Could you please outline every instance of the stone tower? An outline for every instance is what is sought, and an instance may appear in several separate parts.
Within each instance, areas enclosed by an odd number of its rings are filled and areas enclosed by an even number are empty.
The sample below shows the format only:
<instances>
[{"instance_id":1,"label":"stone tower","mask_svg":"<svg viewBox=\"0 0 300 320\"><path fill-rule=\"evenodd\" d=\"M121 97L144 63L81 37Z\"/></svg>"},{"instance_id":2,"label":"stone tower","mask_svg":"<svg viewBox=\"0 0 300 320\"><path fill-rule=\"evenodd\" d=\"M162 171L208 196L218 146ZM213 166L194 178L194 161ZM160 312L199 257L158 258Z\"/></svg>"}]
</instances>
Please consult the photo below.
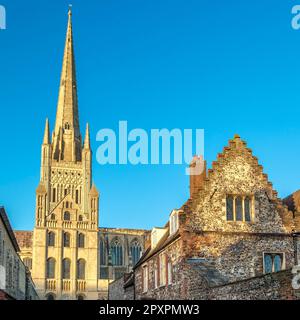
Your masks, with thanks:
<instances>
[{"instance_id":1,"label":"stone tower","mask_svg":"<svg viewBox=\"0 0 300 320\"><path fill-rule=\"evenodd\" d=\"M37 288L40 297L46 299L97 299L97 269L98 215L99 195L97 189L92 183L92 152L90 146L89 126L87 126L83 143L80 130L77 96L77 88L72 29L72 13L69 9L67 30L57 108L55 127L51 137L48 118L46 122L41 157L41 173L40 182L36 192L36 215L33 239L33 257L32 276Z\"/></svg>"}]
</instances>

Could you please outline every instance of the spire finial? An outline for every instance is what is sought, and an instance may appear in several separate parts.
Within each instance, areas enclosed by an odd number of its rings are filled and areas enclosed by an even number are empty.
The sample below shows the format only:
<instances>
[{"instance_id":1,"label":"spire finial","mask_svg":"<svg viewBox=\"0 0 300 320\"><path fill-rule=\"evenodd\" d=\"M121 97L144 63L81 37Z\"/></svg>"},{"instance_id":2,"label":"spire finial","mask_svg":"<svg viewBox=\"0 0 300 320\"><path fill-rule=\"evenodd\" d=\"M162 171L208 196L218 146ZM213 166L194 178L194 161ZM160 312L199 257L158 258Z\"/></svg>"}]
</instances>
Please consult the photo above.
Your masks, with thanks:
<instances>
[{"instance_id":1,"label":"spire finial","mask_svg":"<svg viewBox=\"0 0 300 320\"><path fill-rule=\"evenodd\" d=\"M86 129L84 144L84 149L85 149L89 150L90 148L90 134L89 129L89 125L87 122Z\"/></svg>"},{"instance_id":2,"label":"spire finial","mask_svg":"<svg viewBox=\"0 0 300 320\"><path fill-rule=\"evenodd\" d=\"M49 122L48 118L46 119L45 128L44 135L43 144L46 144L44 145L50 144L50 137Z\"/></svg>"},{"instance_id":3,"label":"spire finial","mask_svg":"<svg viewBox=\"0 0 300 320\"><path fill-rule=\"evenodd\" d=\"M70 18L71 15L72 17L72 4L69 4L68 14Z\"/></svg>"}]
</instances>

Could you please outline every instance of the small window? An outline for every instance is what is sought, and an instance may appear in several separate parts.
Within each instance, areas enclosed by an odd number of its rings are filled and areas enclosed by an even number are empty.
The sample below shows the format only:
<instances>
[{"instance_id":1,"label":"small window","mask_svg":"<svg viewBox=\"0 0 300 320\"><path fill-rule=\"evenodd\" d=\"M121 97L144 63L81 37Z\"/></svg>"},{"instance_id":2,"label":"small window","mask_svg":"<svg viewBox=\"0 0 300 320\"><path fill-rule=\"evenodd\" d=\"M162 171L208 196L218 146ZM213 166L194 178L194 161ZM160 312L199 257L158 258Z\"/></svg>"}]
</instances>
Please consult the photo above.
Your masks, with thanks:
<instances>
[{"instance_id":1,"label":"small window","mask_svg":"<svg viewBox=\"0 0 300 320\"><path fill-rule=\"evenodd\" d=\"M80 215L78 220L80 221L78 222L82 222L83 221L83 217L84 216Z\"/></svg>"},{"instance_id":2,"label":"small window","mask_svg":"<svg viewBox=\"0 0 300 320\"><path fill-rule=\"evenodd\" d=\"M227 196L226 203L227 215L227 219L228 221L232 221L234 220L233 209L233 197L231 196Z\"/></svg>"},{"instance_id":3,"label":"small window","mask_svg":"<svg viewBox=\"0 0 300 320\"><path fill-rule=\"evenodd\" d=\"M162 253L159 257L159 272L160 286L165 286L166 284L166 256L163 254Z\"/></svg>"},{"instance_id":4,"label":"small window","mask_svg":"<svg viewBox=\"0 0 300 320\"><path fill-rule=\"evenodd\" d=\"M253 217L252 216L252 198L249 196L237 196L229 195L227 196L226 197L226 215L227 221L249 222L251 222Z\"/></svg>"},{"instance_id":5,"label":"small window","mask_svg":"<svg viewBox=\"0 0 300 320\"><path fill-rule=\"evenodd\" d=\"M62 269L63 269L62 271L63 279L70 279L71 262L69 258L68 260L67 258L63 260Z\"/></svg>"},{"instance_id":6,"label":"small window","mask_svg":"<svg viewBox=\"0 0 300 320\"><path fill-rule=\"evenodd\" d=\"M143 291L144 293L148 292L148 268L149 267L145 266L143 268Z\"/></svg>"},{"instance_id":7,"label":"small window","mask_svg":"<svg viewBox=\"0 0 300 320\"><path fill-rule=\"evenodd\" d=\"M50 293L46 295L46 300L55 300L55 295L51 293Z\"/></svg>"},{"instance_id":8,"label":"small window","mask_svg":"<svg viewBox=\"0 0 300 320\"><path fill-rule=\"evenodd\" d=\"M54 258L49 258L47 261L47 278L50 279L54 279L55 277L55 266L56 262Z\"/></svg>"},{"instance_id":9,"label":"small window","mask_svg":"<svg viewBox=\"0 0 300 320\"><path fill-rule=\"evenodd\" d=\"M56 188L53 188L52 191L52 202L56 202Z\"/></svg>"},{"instance_id":10,"label":"small window","mask_svg":"<svg viewBox=\"0 0 300 320\"><path fill-rule=\"evenodd\" d=\"M236 217L236 221L243 221L243 213L242 198L240 197L236 197L235 202L235 207Z\"/></svg>"},{"instance_id":11,"label":"small window","mask_svg":"<svg viewBox=\"0 0 300 320\"><path fill-rule=\"evenodd\" d=\"M70 212L66 211L64 214L64 220L66 221L70 221Z\"/></svg>"},{"instance_id":12,"label":"small window","mask_svg":"<svg viewBox=\"0 0 300 320\"><path fill-rule=\"evenodd\" d=\"M265 253L264 256L264 273L271 273L278 272L282 270L283 270L283 254L281 253Z\"/></svg>"},{"instance_id":13,"label":"small window","mask_svg":"<svg viewBox=\"0 0 300 320\"><path fill-rule=\"evenodd\" d=\"M56 220L56 218L55 214L51 214L51 220Z\"/></svg>"},{"instance_id":14,"label":"small window","mask_svg":"<svg viewBox=\"0 0 300 320\"><path fill-rule=\"evenodd\" d=\"M169 222L170 231L170 235L172 235L177 232L179 226L178 223L178 212L173 212L170 217Z\"/></svg>"},{"instance_id":15,"label":"small window","mask_svg":"<svg viewBox=\"0 0 300 320\"><path fill-rule=\"evenodd\" d=\"M80 248L84 248L85 246L85 235L81 233L78 235L78 247Z\"/></svg>"},{"instance_id":16,"label":"small window","mask_svg":"<svg viewBox=\"0 0 300 320\"><path fill-rule=\"evenodd\" d=\"M70 247L70 234L66 232L65 232L63 236L63 246L66 247Z\"/></svg>"},{"instance_id":17,"label":"small window","mask_svg":"<svg viewBox=\"0 0 300 320\"><path fill-rule=\"evenodd\" d=\"M80 258L77 262L77 279L82 280L86 279L85 278L85 260L81 259Z\"/></svg>"},{"instance_id":18,"label":"small window","mask_svg":"<svg viewBox=\"0 0 300 320\"><path fill-rule=\"evenodd\" d=\"M54 247L55 245L55 233L53 232L49 232L48 235L48 246L50 247Z\"/></svg>"}]
</instances>

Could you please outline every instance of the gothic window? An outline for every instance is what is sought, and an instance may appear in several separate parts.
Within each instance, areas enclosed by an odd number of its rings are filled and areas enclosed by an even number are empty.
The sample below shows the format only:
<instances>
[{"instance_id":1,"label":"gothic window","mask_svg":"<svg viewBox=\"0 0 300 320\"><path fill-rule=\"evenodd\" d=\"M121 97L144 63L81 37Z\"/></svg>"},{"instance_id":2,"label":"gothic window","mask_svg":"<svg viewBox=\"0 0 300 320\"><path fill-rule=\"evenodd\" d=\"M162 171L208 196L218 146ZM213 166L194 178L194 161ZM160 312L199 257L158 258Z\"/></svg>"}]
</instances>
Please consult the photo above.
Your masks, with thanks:
<instances>
[{"instance_id":1,"label":"gothic window","mask_svg":"<svg viewBox=\"0 0 300 320\"><path fill-rule=\"evenodd\" d=\"M80 248L84 248L85 246L85 235L81 233L78 235L78 247Z\"/></svg>"},{"instance_id":2,"label":"gothic window","mask_svg":"<svg viewBox=\"0 0 300 320\"><path fill-rule=\"evenodd\" d=\"M106 248L105 243L103 239L101 239L100 242L100 265L106 265Z\"/></svg>"},{"instance_id":3,"label":"gothic window","mask_svg":"<svg viewBox=\"0 0 300 320\"><path fill-rule=\"evenodd\" d=\"M265 253L264 256L264 273L267 273L278 272L282 270L283 270L283 254L281 253Z\"/></svg>"},{"instance_id":4,"label":"gothic window","mask_svg":"<svg viewBox=\"0 0 300 320\"><path fill-rule=\"evenodd\" d=\"M78 222L82 222L83 221L83 217L84 216L80 215L78 220L80 221Z\"/></svg>"},{"instance_id":5,"label":"gothic window","mask_svg":"<svg viewBox=\"0 0 300 320\"><path fill-rule=\"evenodd\" d=\"M64 220L66 221L70 221L70 212L66 211L64 214Z\"/></svg>"},{"instance_id":6,"label":"gothic window","mask_svg":"<svg viewBox=\"0 0 300 320\"><path fill-rule=\"evenodd\" d=\"M68 130L70 129L70 125L67 121L67 123L65 123L65 129Z\"/></svg>"},{"instance_id":7,"label":"gothic window","mask_svg":"<svg viewBox=\"0 0 300 320\"><path fill-rule=\"evenodd\" d=\"M53 247L55 246L55 233L53 232L49 232L48 235L48 246Z\"/></svg>"},{"instance_id":8,"label":"gothic window","mask_svg":"<svg viewBox=\"0 0 300 320\"><path fill-rule=\"evenodd\" d=\"M227 196L226 201L227 216L227 220L229 221L233 221L234 220L233 209L233 197L231 196Z\"/></svg>"},{"instance_id":9,"label":"gothic window","mask_svg":"<svg viewBox=\"0 0 300 320\"><path fill-rule=\"evenodd\" d=\"M50 279L54 279L55 277L55 266L56 262L54 258L49 258L47 261L47 278Z\"/></svg>"},{"instance_id":10,"label":"gothic window","mask_svg":"<svg viewBox=\"0 0 300 320\"><path fill-rule=\"evenodd\" d=\"M25 266L30 270L32 269L32 259L30 258L24 258L24 260L23 261Z\"/></svg>"},{"instance_id":11,"label":"gothic window","mask_svg":"<svg viewBox=\"0 0 300 320\"><path fill-rule=\"evenodd\" d=\"M63 246L66 247L70 247L70 238L71 238L69 233L65 232L63 235Z\"/></svg>"},{"instance_id":12,"label":"gothic window","mask_svg":"<svg viewBox=\"0 0 300 320\"><path fill-rule=\"evenodd\" d=\"M48 293L46 296L46 300L55 300L55 295L51 293Z\"/></svg>"},{"instance_id":13,"label":"gothic window","mask_svg":"<svg viewBox=\"0 0 300 320\"><path fill-rule=\"evenodd\" d=\"M62 268L63 270L62 271L63 279L70 279L70 271L71 263L70 259L66 258L67 259L63 259Z\"/></svg>"},{"instance_id":14,"label":"gothic window","mask_svg":"<svg viewBox=\"0 0 300 320\"><path fill-rule=\"evenodd\" d=\"M79 259L77 262L77 279L84 280L85 278L85 260L83 259Z\"/></svg>"},{"instance_id":15,"label":"gothic window","mask_svg":"<svg viewBox=\"0 0 300 320\"><path fill-rule=\"evenodd\" d=\"M115 239L112 244L111 246L111 250L112 264L114 266L119 266L123 265L123 249L118 239Z\"/></svg>"},{"instance_id":16,"label":"gothic window","mask_svg":"<svg viewBox=\"0 0 300 320\"><path fill-rule=\"evenodd\" d=\"M226 213L227 221L237 221L250 222L252 219L252 197L248 196L237 196L230 195L226 196Z\"/></svg>"},{"instance_id":17,"label":"gothic window","mask_svg":"<svg viewBox=\"0 0 300 320\"><path fill-rule=\"evenodd\" d=\"M131 243L130 248L130 252L132 260L132 264L134 267L139 260L140 259L142 250L140 245L138 241L136 240L135 240Z\"/></svg>"},{"instance_id":18,"label":"gothic window","mask_svg":"<svg viewBox=\"0 0 300 320\"><path fill-rule=\"evenodd\" d=\"M108 267L100 267L100 279L104 280L103 279L107 280L108 278Z\"/></svg>"}]
</instances>

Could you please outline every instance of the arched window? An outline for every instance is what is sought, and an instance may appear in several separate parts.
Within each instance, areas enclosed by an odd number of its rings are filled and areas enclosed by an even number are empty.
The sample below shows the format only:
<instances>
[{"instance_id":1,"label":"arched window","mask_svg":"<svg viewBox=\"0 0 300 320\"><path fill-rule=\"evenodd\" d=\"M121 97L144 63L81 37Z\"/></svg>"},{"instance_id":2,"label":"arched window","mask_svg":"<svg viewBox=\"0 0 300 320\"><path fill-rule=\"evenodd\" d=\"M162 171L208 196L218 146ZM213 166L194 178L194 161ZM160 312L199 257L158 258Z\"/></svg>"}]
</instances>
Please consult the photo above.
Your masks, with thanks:
<instances>
[{"instance_id":1,"label":"arched window","mask_svg":"<svg viewBox=\"0 0 300 320\"><path fill-rule=\"evenodd\" d=\"M70 212L66 211L64 214L64 220L66 221L70 221Z\"/></svg>"},{"instance_id":2,"label":"arched window","mask_svg":"<svg viewBox=\"0 0 300 320\"><path fill-rule=\"evenodd\" d=\"M50 279L54 279L55 277L55 266L56 262L54 258L49 258L47 261L47 278Z\"/></svg>"},{"instance_id":3,"label":"arched window","mask_svg":"<svg viewBox=\"0 0 300 320\"><path fill-rule=\"evenodd\" d=\"M78 235L78 247L80 248L84 248L85 246L85 235L81 233Z\"/></svg>"},{"instance_id":4,"label":"arched window","mask_svg":"<svg viewBox=\"0 0 300 320\"><path fill-rule=\"evenodd\" d=\"M55 295L52 293L48 293L46 296L46 300L55 300Z\"/></svg>"},{"instance_id":5,"label":"arched window","mask_svg":"<svg viewBox=\"0 0 300 320\"><path fill-rule=\"evenodd\" d=\"M65 124L65 129L68 130L70 129L70 125L67 121Z\"/></svg>"},{"instance_id":6,"label":"arched window","mask_svg":"<svg viewBox=\"0 0 300 320\"><path fill-rule=\"evenodd\" d=\"M78 220L80 221L78 222L82 222L83 221L83 217L84 216L80 215Z\"/></svg>"},{"instance_id":7,"label":"arched window","mask_svg":"<svg viewBox=\"0 0 300 320\"><path fill-rule=\"evenodd\" d=\"M243 212L242 197L241 198L240 196L235 199L235 205L236 217L236 221L243 221Z\"/></svg>"},{"instance_id":8,"label":"arched window","mask_svg":"<svg viewBox=\"0 0 300 320\"><path fill-rule=\"evenodd\" d=\"M85 260L83 259L79 259L77 262L77 279L81 280L85 279Z\"/></svg>"},{"instance_id":9,"label":"arched window","mask_svg":"<svg viewBox=\"0 0 300 320\"><path fill-rule=\"evenodd\" d=\"M77 300L85 300L85 297L82 295L78 295L77 298Z\"/></svg>"},{"instance_id":10,"label":"arched window","mask_svg":"<svg viewBox=\"0 0 300 320\"><path fill-rule=\"evenodd\" d=\"M233 197L231 196L227 196L226 200L226 204L227 218L228 221L232 221L234 220L233 207Z\"/></svg>"},{"instance_id":11,"label":"arched window","mask_svg":"<svg viewBox=\"0 0 300 320\"><path fill-rule=\"evenodd\" d=\"M65 232L63 236L63 246L66 247L70 247L70 234L66 232Z\"/></svg>"},{"instance_id":12,"label":"arched window","mask_svg":"<svg viewBox=\"0 0 300 320\"><path fill-rule=\"evenodd\" d=\"M112 244L111 247L111 253L112 261L112 265L116 266L120 266L123 265L123 249L118 239L115 239Z\"/></svg>"},{"instance_id":13,"label":"arched window","mask_svg":"<svg viewBox=\"0 0 300 320\"><path fill-rule=\"evenodd\" d=\"M49 232L48 235L48 246L52 247L55 246L55 233L53 232Z\"/></svg>"},{"instance_id":14,"label":"arched window","mask_svg":"<svg viewBox=\"0 0 300 320\"><path fill-rule=\"evenodd\" d=\"M32 259L30 258L24 258L24 260L23 261L25 266L30 270L32 269Z\"/></svg>"},{"instance_id":15,"label":"arched window","mask_svg":"<svg viewBox=\"0 0 300 320\"><path fill-rule=\"evenodd\" d=\"M70 279L70 271L71 263L70 259L66 258L64 259L63 260L62 267L62 271L63 279Z\"/></svg>"},{"instance_id":16,"label":"arched window","mask_svg":"<svg viewBox=\"0 0 300 320\"><path fill-rule=\"evenodd\" d=\"M106 265L106 249L105 242L102 238L100 241L100 265Z\"/></svg>"},{"instance_id":17,"label":"arched window","mask_svg":"<svg viewBox=\"0 0 300 320\"><path fill-rule=\"evenodd\" d=\"M142 250L140 245L138 241L136 240L135 240L131 243L130 248L130 252L132 260L132 261L133 266L137 265L136 264L139 260L140 259Z\"/></svg>"}]
</instances>

